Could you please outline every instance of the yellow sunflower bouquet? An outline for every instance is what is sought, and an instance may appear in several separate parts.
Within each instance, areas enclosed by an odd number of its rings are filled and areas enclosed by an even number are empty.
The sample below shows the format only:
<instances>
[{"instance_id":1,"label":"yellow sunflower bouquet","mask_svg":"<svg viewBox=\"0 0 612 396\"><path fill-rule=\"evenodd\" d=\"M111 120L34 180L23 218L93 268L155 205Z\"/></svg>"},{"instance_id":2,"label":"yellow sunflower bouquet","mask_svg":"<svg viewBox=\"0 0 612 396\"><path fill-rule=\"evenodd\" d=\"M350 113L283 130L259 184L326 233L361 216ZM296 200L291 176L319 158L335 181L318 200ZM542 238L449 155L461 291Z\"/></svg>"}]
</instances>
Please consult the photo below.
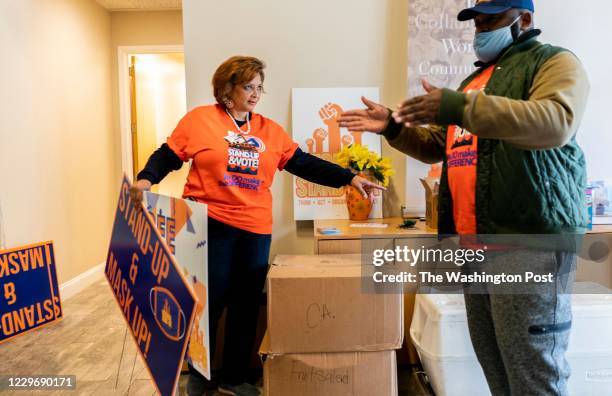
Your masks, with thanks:
<instances>
[{"instance_id":1,"label":"yellow sunflower bouquet","mask_svg":"<svg viewBox=\"0 0 612 396\"><path fill-rule=\"evenodd\" d=\"M385 187L389 186L390 178L395 173L393 169L389 158L383 157L376 153L370 150L365 146L358 144L352 144L343 148L336 156L336 161L341 167L350 168L358 172L369 173Z\"/></svg>"}]
</instances>

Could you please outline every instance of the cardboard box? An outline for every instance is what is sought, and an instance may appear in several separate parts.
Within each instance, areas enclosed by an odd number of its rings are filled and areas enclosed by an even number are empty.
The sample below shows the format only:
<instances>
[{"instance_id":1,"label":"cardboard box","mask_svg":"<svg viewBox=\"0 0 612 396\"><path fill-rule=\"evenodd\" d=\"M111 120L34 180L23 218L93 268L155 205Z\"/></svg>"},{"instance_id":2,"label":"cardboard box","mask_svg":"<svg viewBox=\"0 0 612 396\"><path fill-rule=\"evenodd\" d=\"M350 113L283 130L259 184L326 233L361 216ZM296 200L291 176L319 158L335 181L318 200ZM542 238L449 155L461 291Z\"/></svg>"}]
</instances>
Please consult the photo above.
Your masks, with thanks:
<instances>
[{"instance_id":1,"label":"cardboard box","mask_svg":"<svg viewBox=\"0 0 612 396\"><path fill-rule=\"evenodd\" d=\"M277 256L268 275L267 285L268 303L268 329L270 340L270 351L277 353L293 353L375 351L400 349L403 341L403 296L401 292L384 294L366 293L362 291L361 266L360 255L316 255L311 256Z\"/></svg>"},{"instance_id":2,"label":"cardboard box","mask_svg":"<svg viewBox=\"0 0 612 396\"><path fill-rule=\"evenodd\" d=\"M404 329L407 329L407 333L411 326L412 318L414 311L415 304L416 294L412 293L408 293L404 295ZM412 365L416 365L420 364L420 362L417 351L410 338L411 337L405 337L404 346L401 350L406 352L407 362Z\"/></svg>"},{"instance_id":3,"label":"cardboard box","mask_svg":"<svg viewBox=\"0 0 612 396\"><path fill-rule=\"evenodd\" d=\"M433 230L437 230L438 226L438 206L439 184L439 178L431 177L420 179L425 189L426 197L426 226Z\"/></svg>"},{"instance_id":4,"label":"cardboard box","mask_svg":"<svg viewBox=\"0 0 612 396\"><path fill-rule=\"evenodd\" d=\"M396 396L398 392L396 358L394 350L371 352L311 353L301 354L271 354L269 350L268 337L265 337L260 352L264 361L264 396Z\"/></svg>"}]
</instances>

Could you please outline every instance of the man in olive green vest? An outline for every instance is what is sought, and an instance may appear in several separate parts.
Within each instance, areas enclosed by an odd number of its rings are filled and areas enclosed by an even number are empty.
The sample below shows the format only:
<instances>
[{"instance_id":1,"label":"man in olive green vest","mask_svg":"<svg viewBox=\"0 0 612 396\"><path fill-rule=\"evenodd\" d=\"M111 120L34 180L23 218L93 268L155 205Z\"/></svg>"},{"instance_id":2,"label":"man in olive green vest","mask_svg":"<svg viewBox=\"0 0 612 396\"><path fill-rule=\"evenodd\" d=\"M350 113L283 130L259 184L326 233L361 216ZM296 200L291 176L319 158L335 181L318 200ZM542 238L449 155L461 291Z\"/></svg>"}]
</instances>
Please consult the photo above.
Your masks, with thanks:
<instances>
[{"instance_id":1,"label":"man in olive green vest","mask_svg":"<svg viewBox=\"0 0 612 396\"><path fill-rule=\"evenodd\" d=\"M576 141L576 134L584 112L589 86L585 71L576 56L565 49L540 43L536 38L541 32L533 27L533 0L479 0L474 7L461 11L459 20L474 20L476 31L474 46L477 70L462 83L458 90L438 89L422 81L427 94L406 100L394 112L363 97L366 109L345 112L340 119L340 125L352 131L369 131L382 134L393 147L425 163L444 162L439 192L438 230L441 235L512 234L580 235L586 231L587 217L584 195L586 172L584 156ZM567 292L560 292L558 282L535 286L528 294L497 293L493 287L483 294L465 294L471 339L493 395L566 395L570 369L565 357L571 325L571 300ZM519 248L508 251L491 253L491 266L510 272L528 268L540 272L552 267L558 276L561 269L575 268L575 252Z\"/></svg>"}]
</instances>

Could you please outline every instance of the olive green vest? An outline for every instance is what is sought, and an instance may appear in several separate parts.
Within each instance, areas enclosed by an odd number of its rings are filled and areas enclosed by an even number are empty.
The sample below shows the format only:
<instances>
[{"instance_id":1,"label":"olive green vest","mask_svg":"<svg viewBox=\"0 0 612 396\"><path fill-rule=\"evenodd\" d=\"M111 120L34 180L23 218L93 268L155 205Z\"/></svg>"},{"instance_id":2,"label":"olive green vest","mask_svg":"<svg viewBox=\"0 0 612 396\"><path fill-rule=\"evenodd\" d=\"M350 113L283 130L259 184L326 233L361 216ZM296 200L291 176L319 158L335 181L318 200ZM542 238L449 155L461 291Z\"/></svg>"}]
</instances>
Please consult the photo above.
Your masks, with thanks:
<instances>
[{"instance_id":1,"label":"olive green vest","mask_svg":"<svg viewBox=\"0 0 612 396\"><path fill-rule=\"evenodd\" d=\"M478 234L515 234L584 233L587 225L587 213L585 201L586 167L584 155L574 137L568 144L559 148L544 150L525 150L514 147L501 140L479 138L476 189L476 210L477 230ZM496 63L495 70L485 89L486 94L527 101L532 83L540 67L549 59L565 49L542 44L536 40L539 30L528 33L509 48ZM452 205L447 176L447 165L445 159L439 193L439 234L455 234ZM460 91L485 69L481 67L461 84Z\"/></svg>"}]
</instances>

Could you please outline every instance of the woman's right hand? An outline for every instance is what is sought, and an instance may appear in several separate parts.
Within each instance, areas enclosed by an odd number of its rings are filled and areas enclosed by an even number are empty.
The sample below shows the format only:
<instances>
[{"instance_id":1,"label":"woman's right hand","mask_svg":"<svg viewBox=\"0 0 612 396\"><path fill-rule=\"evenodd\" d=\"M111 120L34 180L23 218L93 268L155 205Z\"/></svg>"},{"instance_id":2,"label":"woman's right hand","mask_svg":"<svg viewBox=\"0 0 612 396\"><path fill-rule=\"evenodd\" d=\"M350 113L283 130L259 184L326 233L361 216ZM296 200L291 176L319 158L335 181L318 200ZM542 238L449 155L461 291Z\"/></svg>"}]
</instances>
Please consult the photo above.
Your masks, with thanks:
<instances>
[{"instance_id":1,"label":"woman's right hand","mask_svg":"<svg viewBox=\"0 0 612 396\"><path fill-rule=\"evenodd\" d=\"M140 179L133 184L130 189L130 197L132 201L135 208L139 211L142 209L143 191L149 191L152 185L151 182L145 179Z\"/></svg>"},{"instance_id":2,"label":"woman's right hand","mask_svg":"<svg viewBox=\"0 0 612 396\"><path fill-rule=\"evenodd\" d=\"M386 128L390 115L390 110L378 103L372 101L362 96L361 99L367 108L365 109L351 110L342 113L338 120L340 127L348 128L349 131L363 132L366 131L380 133Z\"/></svg>"}]
</instances>

